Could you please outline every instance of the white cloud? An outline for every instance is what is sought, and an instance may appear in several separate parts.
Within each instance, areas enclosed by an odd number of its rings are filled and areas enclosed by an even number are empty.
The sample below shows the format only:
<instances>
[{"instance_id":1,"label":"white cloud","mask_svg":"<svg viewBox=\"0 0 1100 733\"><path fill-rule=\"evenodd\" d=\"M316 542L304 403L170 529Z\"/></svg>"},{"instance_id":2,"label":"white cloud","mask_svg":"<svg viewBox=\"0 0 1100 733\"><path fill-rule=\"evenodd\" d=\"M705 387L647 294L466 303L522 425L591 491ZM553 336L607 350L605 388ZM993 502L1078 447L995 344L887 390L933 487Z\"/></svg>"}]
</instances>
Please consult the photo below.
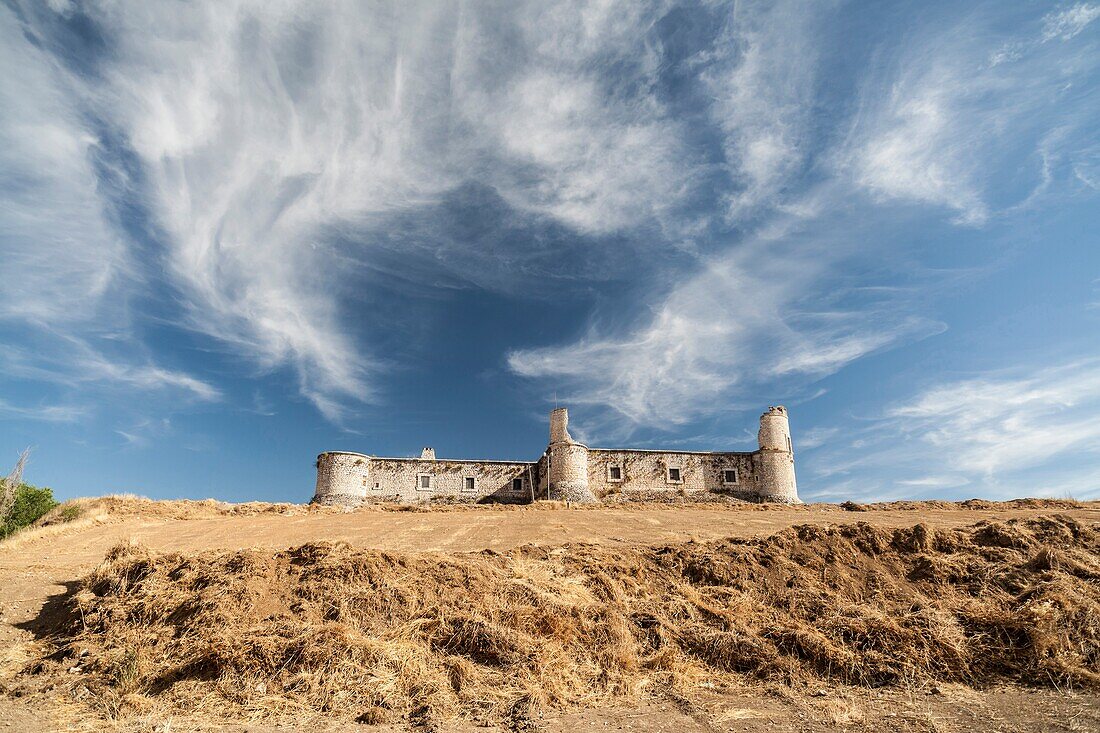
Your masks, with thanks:
<instances>
[{"instance_id":1,"label":"white cloud","mask_svg":"<svg viewBox=\"0 0 1100 733\"><path fill-rule=\"evenodd\" d=\"M941 451L942 462L957 471L989 477L1011 478L1011 471L1043 465L1063 454L1100 453L1100 362L1091 361L1044 369L1026 376L992 375L946 384L929 389L915 399L890 411L889 416L899 420L902 430Z\"/></svg>"},{"instance_id":2,"label":"white cloud","mask_svg":"<svg viewBox=\"0 0 1100 733\"><path fill-rule=\"evenodd\" d=\"M47 422L64 422L69 423L74 422L87 413L86 408L73 405L37 405L33 406L15 405L0 398L0 417Z\"/></svg>"},{"instance_id":3,"label":"white cloud","mask_svg":"<svg viewBox=\"0 0 1100 733\"><path fill-rule=\"evenodd\" d=\"M1027 496L1073 496L1080 499L1100 497L1100 360L1090 359L1047 366L991 372L932 385L878 416L867 416L845 426L830 426L859 442L859 450L829 443L828 448L809 454L800 462L800 484L805 487L805 497L877 500L980 496L1003 499Z\"/></svg>"},{"instance_id":4,"label":"white cloud","mask_svg":"<svg viewBox=\"0 0 1100 733\"><path fill-rule=\"evenodd\" d=\"M822 447L832 441L840 432L838 428L832 427L823 427L817 426L800 432L798 436L797 448L800 450L810 450Z\"/></svg>"},{"instance_id":5,"label":"white cloud","mask_svg":"<svg viewBox=\"0 0 1100 733\"><path fill-rule=\"evenodd\" d=\"M743 50L734 64L708 72L707 81L717 100L711 110L722 122L726 156L740 186L731 196L731 212L745 221L758 221L755 236L700 264L695 275L672 284L666 296L652 298L652 314L626 329L592 328L573 344L512 352L508 363L517 374L543 379L575 404L596 405L636 424L676 424L726 407L734 397L767 386L785 391L894 344L942 330L943 326L921 315L906 293L887 294L869 305L835 307L830 304L851 291L843 272L869 262L904 262L909 254L891 249L892 243L861 240L860 225L850 220L836 229L835 213L853 206L852 188L867 190L877 202L897 199L953 209L957 225L978 226L999 213L992 196L1001 165L1034 140L1048 160L1078 144L1084 117L1074 115L1071 104L1057 120L1046 114L1051 84L1069 79L1088 66L1022 45L1035 63L1028 67L987 63L994 49L1005 45L977 16L967 15L957 25L920 31L907 38L895 62L876 56L876 67L886 71L868 75L847 135L818 155L831 179L796 197L784 193L801 179L808 110L814 108L817 24L784 5L765 13L750 4L746 22L732 24L726 39ZM1051 185L1044 167L1039 186ZM874 219L874 209L853 216Z\"/></svg>"},{"instance_id":6,"label":"white cloud","mask_svg":"<svg viewBox=\"0 0 1100 733\"><path fill-rule=\"evenodd\" d=\"M85 378L105 380L143 390L173 389L183 391L202 401L215 401L221 398L221 391L205 382L182 372L149 365L141 366L122 365L97 358L86 362L81 365Z\"/></svg>"},{"instance_id":7,"label":"white cloud","mask_svg":"<svg viewBox=\"0 0 1100 733\"><path fill-rule=\"evenodd\" d=\"M503 185L500 189L509 203L559 219L584 232L604 233L622 230L652 217L668 223L668 210L675 207L691 184L691 166L683 163L690 155L682 148L680 124L667 118L655 102L619 108L605 99L603 91L591 81L573 74L536 72L518 81L502 93L478 101L484 123L500 136L506 156L538 168L540 182L534 187Z\"/></svg>"},{"instance_id":8,"label":"white cloud","mask_svg":"<svg viewBox=\"0 0 1100 733\"><path fill-rule=\"evenodd\" d=\"M126 247L108 215L96 163L103 149L82 106L84 91L59 60L44 51L41 40L21 26L13 10L0 6L0 65L19 72L0 75L0 255L4 269L0 282L0 322L31 326L39 332L35 348L23 351L9 345L3 349L6 377L24 376L52 383L83 384L100 381L114 385L124 384L144 390L176 388L205 401L219 398L219 391L208 384L182 372L156 366L141 355L119 354L113 361L89 344L94 337L125 340L128 327L127 289L137 278ZM2 402L0 413L25 419L70 422L87 414L83 408L60 406L24 407ZM52 10L67 15L73 8L65 3L51 3Z\"/></svg>"},{"instance_id":9,"label":"white cloud","mask_svg":"<svg viewBox=\"0 0 1100 733\"><path fill-rule=\"evenodd\" d=\"M19 95L42 100L71 87L92 112L119 128L142 163L147 206L164 235L169 275L182 292L186 325L222 340L266 369L289 365L299 376L301 391L327 415L338 420L347 402L371 398L380 359L359 337L339 293L345 277L330 241L331 231L354 232L363 262L371 259L370 231L395 214L431 205L460 184L473 179L491 186L511 205L531 215L551 217L585 233L606 233L653 223L680 229L670 214L693 187L694 169L682 142L683 131L649 90L658 69L646 37L662 6L620 1L549 6L536 2L492 9L434 3L402 3L389 8L351 3L318 4L302 1L217 0L181 5L92 3L82 8L106 35L112 52L97 60L96 74L30 80ZM82 263L82 245L64 237L49 261L29 253L29 265L63 275L56 262ZM105 289L117 257L90 256L89 289ZM95 205L95 182L82 170L65 170L63 183ZM610 80L599 75L618 61L626 78ZM462 270L462 263L440 260L437 266ZM458 261L465 253L440 249ZM86 233L98 226L74 222ZM65 120L56 109L43 116ZM639 91L622 94L628 82Z\"/></svg>"},{"instance_id":10,"label":"white cloud","mask_svg":"<svg viewBox=\"0 0 1100 733\"><path fill-rule=\"evenodd\" d=\"M50 323L85 321L100 313L109 289L123 267L124 248L107 223L96 191L97 177L90 160L98 141L88 132L66 78L57 63L25 37L13 11L7 6L0 7L0 66L10 71L0 76L0 258L3 262L3 275L0 279L0 319L16 319Z\"/></svg>"},{"instance_id":11,"label":"white cloud","mask_svg":"<svg viewBox=\"0 0 1100 733\"><path fill-rule=\"evenodd\" d=\"M139 421L125 430L117 429L114 432L123 438L127 447L136 448L143 448L149 446L154 439L161 439L171 434L172 426L170 419L164 418L155 420L146 418Z\"/></svg>"},{"instance_id":12,"label":"white cloud","mask_svg":"<svg viewBox=\"0 0 1100 733\"><path fill-rule=\"evenodd\" d=\"M913 338L940 331L943 326L920 318L899 316L888 309L814 311L807 306L825 285L839 252L824 246L758 240L706 265L703 271L673 288L669 295L655 307L653 315L622 337L592 332L578 342L562 346L512 352L508 365L520 376L545 378L558 387L558 397L575 405L593 405L607 409L635 424L676 425L707 413L737 405L736 395L783 377L791 384L828 375L857 359L907 338ZM611 418L607 424L622 424Z\"/></svg>"},{"instance_id":13,"label":"white cloud","mask_svg":"<svg viewBox=\"0 0 1100 733\"><path fill-rule=\"evenodd\" d=\"M716 100L710 112L721 121L726 157L739 187L730 198L733 217L761 221L755 237L703 263L695 275L671 285L667 296L654 298L651 315L620 331L594 326L573 344L512 352L508 364L519 375L541 378L572 404L596 406L589 426L598 432L602 427L627 424L672 425L721 409L765 385L783 390L836 371L872 352L941 330L944 326L922 317L903 291L857 307L824 307L848 292L843 270L868 259L905 261L886 243L862 241L848 221L848 242L831 230L830 215L851 205L851 186L867 190L879 201L899 199L953 209L956 223L976 227L1000 213L990 192L999 174L998 165L1031 139L1044 148L1045 160L1075 146L1083 121L1068 103L1057 119L1046 113L1051 86L1073 78L1089 65L1018 41L995 68L985 61L1006 45L977 15L965 15L957 25L916 32L907 38L894 64L880 55L874 58L884 74L868 76L848 135L820 156L833 179L796 199L784 194L805 163L808 116L814 105L818 24L802 7L776 6L771 12L748 3L727 30L723 41L742 50L734 62L708 71L706 80ZM1012 66L1009 59L1029 55L1031 66ZM1042 134L1058 126L1059 135Z\"/></svg>"},{"instance_id":14,"label":"white cloud","mask_svg":"<svg viewBox=\"0 0 1100 733\"><path fill-rule=\"evenodd\" d=\"M912 479L905 479L896 481L897 485L912 487L920 489L937 489L954 488L966 485L970 483L968 479L962 477L949 475L928 475Z\"/></svg>"},{"instance_id":15,"label":"white cloud","mask_svg":"<svg viewBox=\"0 0 1100 733\"><path fill-rule=\"evenodd\" d=\"M1093 117L1090 102L1074 93L1074 85L1097 65L1094 49L1052 48L1023 35L1002 43L981 11L952 27L916 32L892 60L882 57L877 62L891 73L870 76L864 85L861 106L848 141L837 156L838 167L879 200L895 199L945 207L956 212L955 223L979 227L1003 211L995 199L1006 176L1020 176L1018 168L1033 167L1033 162L1010 157L1034 153L1043 159L1040 177L1049 176L1049 160L1064 156L1075 157ZM1094 18L1100 7L1081 5L1047 17L1043 39L1072 37Z\"/></svg>"},{"instance_id":16,"label":"white cloud","mask_svg":"<svg viewBox=\"0 0 1100 733\"><path fill-rule=\"evenodd\" d=\"M920 202L943 205L958 211L960 223L979 225L986 221L989 213L970 171L977 162L969 157L973 151L966 134L959 129L960 116L953 106L960 91L955 79L940 71L918 82L919 88L911 90L904 85L893 88L880 125L852 158L857 182L879 196L911 199Z\"/></svg>"},{"instance_id":17,"label":"white cloud","mask_svg":"<svg viewBox=\"0 0 1100 733\"><path fill-rule=\"evenodd\" d=\"M850 292L837 271L864 242L790 244L790 220L804 227L848 203L851 181L882 199L903 199L949 207L967 224L980 224L996 211L987 200L985 162L1003 128L1047 101L1049 82L1060 78L1045 65L1031 85L1007 53L993 72L984 60L1003 45L956 28L935 43L908 42L891 77L867 83L857 121L831 165L814 173L836 177L820 196L790 194L824 134L815 128L822 23L803 3L733 3L716 41L684 62L710 97L698 121L673 115L660 92L662 58L653 29L670 5L631 2L512 3L493 7L426 2L375 4L211 0L180 5L91 3L81 6L110 48L87 74L77 74L24 39L18 20L4 8L4 60L28 73L4 78L3 163L33 184L17 190L6 248L22 282L44 297L4 297L0 314L31 321L77 319L115 330L128 293L144 288L105 217L88 153L106 145L88 134L90 117L103 120L120 133L141 163L141 199L159 231L169 285L178 288L184 325L220 339L264 369L288 367L298 373L300 392L336 421L350 402L373 397L384 360L359 331L375 318L369 306L343 296L362 287L331 241L334 230L355 243L357 262L371 263L377 234L399 214L414 218L464 183L487 185L523 216L560 222L582 234L651 233L653 259L715 225L758 228L749 243L707 241L711 255L685 276L673 265L651 284L665 292L629 329L593 329L576 344L515 352L508 362L517 373L556 380L580 402L609 406L636 422L683 421L711 409L746 383L814 378L937 326L881 302L866 308L834 306L829 288ZM91 370L105 380L179 391L201 401L219 398L215 386L139 357ZM507 258L439 245L432 264L448 272L496 268L480 284L528 277ZM698 185L719 169L733 181L724 212L692 209ZM1094 6L1081 4L1047 20L1058 37L1079 32ZM693 146L693 124L712 122L717 163Z\"/></svg>"},{"instance_id":18,"label":"white cloud","mask_svg":"<svg viewBox=\"0 0 1100 733\"><path fill-rule=\"evenodd\" d=\"M160 392L171 396L176 404L191 401L212 402L222 399L222 392L214 386L185 372L159 366L139 350L127 349L108 355L79 337L55 332L51 337L36 340L34 349L23 349L11 346L0 349L0 365L6 378L39 382L86 393L92 390L112 397L104 397L108 401L116 399L118 389L137 390L147 394Z\"/></svg>"},{"instance_id":19,"label":"white cloud","mask_svg":"<svg viewBox=\"0 0 1100 733\"><path fill-rule=\"evenodd\" d=\"M752 2L737 5L732 12L733 19L716 45L720 48L740 49L741 53L728 63L718 64L704 76L715 101L711 113L724 132L723 145L735 184L735 191L729 195L731 217L735 220L760 214L759 208L774 206L776 194L803 162L806 154L805 134L812 116L818 49L815 39L816 22L827 4L815 7L797 2L766 4Z\"/></svg>"},{"instance_id":20,"label":"white cloud","mask_svg":"<svg viewBox=\"0 0 1100 733\"><path fill-rule=\"evenodd\" d=\"M1100 16L1100 5L1089 3L1078 3L1064 10L1053 12L1044 17L1044 24L1042 38L1044 42L1057 39L1068 40L1079 34L1092 22Z\"/></svg>"},{"instance_id":21,"label":"white cloud","mask_svg":"<svg viewBox=\"0 0 1100 733\"><path fill-rule=\"evenodd\" d=\"M53 11L64 16L68 16L74 9L74 6L72 0L47 0L48 7Z\"/></svg>"}]
</instances>

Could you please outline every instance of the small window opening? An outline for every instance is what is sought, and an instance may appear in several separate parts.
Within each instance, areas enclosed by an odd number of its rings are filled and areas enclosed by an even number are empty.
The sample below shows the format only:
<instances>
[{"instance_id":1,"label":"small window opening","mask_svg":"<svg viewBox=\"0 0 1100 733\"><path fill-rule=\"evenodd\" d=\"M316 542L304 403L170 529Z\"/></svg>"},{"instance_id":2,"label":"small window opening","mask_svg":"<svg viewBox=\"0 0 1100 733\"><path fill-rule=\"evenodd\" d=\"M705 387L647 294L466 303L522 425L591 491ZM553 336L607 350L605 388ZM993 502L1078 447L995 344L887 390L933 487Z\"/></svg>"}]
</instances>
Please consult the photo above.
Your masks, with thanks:
<instances>
[{"instance_id":1,"label":"small window opening","mask_svg":"<svg viewBox=\"0 0 1100 733\"><path fill-rule=\"evenodd\" d=\"M520 476L512 479L512 491L518 492L523 490L523 480Z\"/></svg>"},{"instance_id":2,"label":"small window opening","mask_svg":"<svg viewBox=\"0 0 1100 733\"><path fill-rule=\"evenodd\" d=\"M418 490L426 491L432 489L432 476L429 474L418 474L417 479L417 484Z\"/></svg>"},{"instance_id":3,"label":"small window opening","mask_svg":"<svg viewBox=\"0 0 1100 733\"><path fill-rule=\"evenodd\" d=\"M681 469L678 467L668 467L667 479L669 483L680 483L682 480L681 473Z\"/></svg>"},{"instance_id":4,"label":"small window opening","mask_svg":"<svg viewBox=\"0 0 1100 733\"><path fill-rule=\"evenodd\" d=\"M464 490L468 492L472 492L476 491L476 477L464 477Z\"/></svg>"},{"instance_id":5,"label":"small window opening","mask_svg":"<svg viewBox=\"0 0 1100 733\"><path fill-rule=\"evenodd\" d=\"M723 469L723 484L739 484L739 479L737 469Z\"/></svg>"},{"instance_id":6,"label":"small window opening","mask_svg":"<svg viewBox=\"0 0 1100 733\"><path fill-rule=\"evenodd\" d=\"M608 466L608 481L615 482L622 481L623 476L622 471L622 467L617 465Z\"/></svg>"},{"instance_id":7,"label":"small window opening","mask_svg":"<svg viewBox=\"0 0 1100 733\"><path fill-rule=\"evenodd\" d=\"M793 450L790 436L786 436L786 440L788 452L793 452Z\"/></svg>"}]
</instances>

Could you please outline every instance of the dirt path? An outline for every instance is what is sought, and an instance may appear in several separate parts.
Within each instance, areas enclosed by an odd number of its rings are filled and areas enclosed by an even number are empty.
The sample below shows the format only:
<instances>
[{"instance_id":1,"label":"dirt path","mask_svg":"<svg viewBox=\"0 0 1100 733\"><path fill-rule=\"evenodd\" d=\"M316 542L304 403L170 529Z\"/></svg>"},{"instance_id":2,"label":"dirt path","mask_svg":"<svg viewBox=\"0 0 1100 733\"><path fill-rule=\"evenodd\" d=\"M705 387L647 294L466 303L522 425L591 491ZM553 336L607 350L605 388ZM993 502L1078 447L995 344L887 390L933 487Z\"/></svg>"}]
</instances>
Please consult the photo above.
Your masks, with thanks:
<instances>
[{"instance_id":1,"label":"dirt path","mask_svg":"<svg viewBox=\"0 0 1100 733\"><path fill-rule=\"evenodd\" d=\"M528 543L549 546L580 542L610 545L655 545L690 540L766 536L796 524L868 522L883 527L911 526L921 521L940 528L964 526L986 519L1006 520L1055 513L1065 514L1083 522L1100 522L1100 503L1070 509L1045 507L970 509L927 506L916 509L881 509L851 513L834 506L778 508L704 506L583 509L499 509L411 512L366 510L348 513L331 512L218 516L216 511L193 518L151 518L147 516L113 516L84 526L0 546L0 687L23 664L32 638L25 626L37 616L49 597L60 594L99 563L108 548L122 540L137 541L155 550L188 552L255 547L280 549L319 540L344 541L356 546L399 551L465 552L486 549L501 551ZM564 730L645 729L630 710L557 717ZM1017 693L1012 703L1021 715L1035 707L1016 703L1031 694L1054 710L1073 710L1074 719L1100 720L1096 697L1062 698L1053 693ZM709 713L702 724L686 713L673 711L663 716L665 730L764 730L763 723L730 718L716 728ZM48 720L26 706L0 695L0 733L14 720L20 730L35 730L31 722ZM805 716L787 705L788 730L808 729ZM63 706L57 704L51 720L38 730L60 728ZM1018 730L1005 719L995 728L979 724L977 729ZM942 728L911 726L905 730L936 730ZM988 705L993 698L981 698L973 706ZM548 720L545 727L552 730L556 724ZM1050 730L1074 730L1054 725Z\"/></svg>"}]
</instances>

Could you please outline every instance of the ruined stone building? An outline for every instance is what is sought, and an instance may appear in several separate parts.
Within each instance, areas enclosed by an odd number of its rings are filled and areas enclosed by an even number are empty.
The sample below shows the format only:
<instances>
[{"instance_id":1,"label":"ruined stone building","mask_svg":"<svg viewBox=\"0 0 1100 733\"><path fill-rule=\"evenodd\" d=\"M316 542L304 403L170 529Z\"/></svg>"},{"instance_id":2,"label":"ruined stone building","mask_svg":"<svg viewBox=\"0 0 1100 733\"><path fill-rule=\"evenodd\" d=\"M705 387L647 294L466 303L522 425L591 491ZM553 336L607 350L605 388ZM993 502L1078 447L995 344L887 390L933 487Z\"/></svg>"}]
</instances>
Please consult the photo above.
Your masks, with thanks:
<instances>
[{"instance_id":1,"label":"ruined stone building","mask_svg":"<svg viewBox=\"0 0 1100 733\"><path fill-rule=\"evenodd\" d=\"M543 499L594 502L604 499L649 500L676 497L692 500L720 494L756 501L798 503L793 454L787 411L781 406L769 408L760 418L759 449L749 452L711 452L590 448L572 439L568 431L568 412L562 407L550 413L550 443L541 457L535 462L484 460L437 459L432 448L425 448L419 458L394 458L339 451L321 453L317 460L317 481L314 503L353 505L377 501L413 503L439 498L472 502L498 501L520 503Z\"/></svg>"}]
</instances>

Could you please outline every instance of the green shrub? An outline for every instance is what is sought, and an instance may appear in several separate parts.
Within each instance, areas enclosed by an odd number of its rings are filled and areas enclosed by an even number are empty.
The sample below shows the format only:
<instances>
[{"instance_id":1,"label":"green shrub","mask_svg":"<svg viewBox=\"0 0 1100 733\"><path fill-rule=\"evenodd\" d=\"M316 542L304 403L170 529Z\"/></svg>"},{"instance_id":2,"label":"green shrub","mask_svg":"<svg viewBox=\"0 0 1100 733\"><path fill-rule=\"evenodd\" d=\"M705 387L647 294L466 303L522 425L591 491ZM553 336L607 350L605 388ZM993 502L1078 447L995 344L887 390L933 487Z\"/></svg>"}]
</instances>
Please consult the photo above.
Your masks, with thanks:
<instances>
[{"instance_id":1,"label":"green shrub","mask_svg":"<svg viewBox=\"0 0 1100 733\"><path fill-rule=\"evenodd\" d=\"M25 483L19 485L15 493L14 502L8 516L0 518L0 539L8 536L18 530L31 524L58 505L50 488L41 488Z\"/></svg>"},{"instance_id":2,"label":"green shrub","mask_svg":"<svg viewBox=\"0 0 1100 733\"><path fill-rule=\"evenodd\" d=\"M77 504L69 502L62 505L57 515L57 523L65 523L70 522L78 518L82 515L83 511L82 507Z\"/></svg>"}]
</instances>

